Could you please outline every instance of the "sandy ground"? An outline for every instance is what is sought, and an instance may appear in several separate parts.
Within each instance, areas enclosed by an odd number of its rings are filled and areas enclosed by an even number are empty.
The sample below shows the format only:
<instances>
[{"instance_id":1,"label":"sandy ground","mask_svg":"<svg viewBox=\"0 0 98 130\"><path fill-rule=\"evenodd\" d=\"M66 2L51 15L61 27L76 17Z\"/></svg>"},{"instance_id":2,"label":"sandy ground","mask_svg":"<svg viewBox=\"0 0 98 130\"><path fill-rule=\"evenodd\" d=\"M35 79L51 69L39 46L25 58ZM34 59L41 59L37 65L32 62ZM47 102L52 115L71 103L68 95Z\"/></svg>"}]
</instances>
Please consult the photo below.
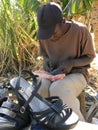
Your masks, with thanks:
<instances>
[{"instance_id":1,"label":"sandy ground","mask_svg":"<svg viewBox=\"0 0 98 130\"><path fill-rule=\"evenodd\" d=\"M96 53L96 56L91 65L91 67L97 70L98 70L98 53Z\"/></svg>"}]
</instances>

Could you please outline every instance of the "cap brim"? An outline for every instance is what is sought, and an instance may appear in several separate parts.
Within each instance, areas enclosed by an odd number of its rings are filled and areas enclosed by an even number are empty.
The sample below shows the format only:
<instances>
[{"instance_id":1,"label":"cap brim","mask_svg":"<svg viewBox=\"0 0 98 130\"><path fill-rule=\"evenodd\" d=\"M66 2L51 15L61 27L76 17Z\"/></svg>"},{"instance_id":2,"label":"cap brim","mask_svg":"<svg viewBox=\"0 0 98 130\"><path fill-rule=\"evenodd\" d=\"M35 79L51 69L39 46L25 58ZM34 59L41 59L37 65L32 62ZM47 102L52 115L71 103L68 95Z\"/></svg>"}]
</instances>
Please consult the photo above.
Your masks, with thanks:
<instances>
[{"instance_id":1,"label":"cap brim","mask_svg":"<svg viewBox=\"0 0 98 130\"><path fill-rule=\"evenodd\" d=\"M45 29L39 27L38 33L37 36L38 39L49 39L53 34L55 29L55 25L53 26L49 27L51 28Z\"/></svg>"}]
</instances>

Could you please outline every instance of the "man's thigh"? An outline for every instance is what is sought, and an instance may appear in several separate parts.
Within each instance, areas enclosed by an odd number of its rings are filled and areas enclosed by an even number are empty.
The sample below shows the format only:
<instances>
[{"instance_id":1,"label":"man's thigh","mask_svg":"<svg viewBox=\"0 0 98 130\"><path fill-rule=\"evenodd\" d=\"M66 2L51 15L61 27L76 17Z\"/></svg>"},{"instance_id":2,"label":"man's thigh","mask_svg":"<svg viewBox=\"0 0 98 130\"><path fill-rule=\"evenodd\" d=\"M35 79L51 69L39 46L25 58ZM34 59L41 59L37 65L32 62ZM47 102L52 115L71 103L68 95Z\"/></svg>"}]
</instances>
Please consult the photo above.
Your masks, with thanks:
<instances>
[{"instance_id":1,"label":"man's thigh","mask_svg":"<svg viewBox=\"0 0 98 130\"><path fill-rule=\"evenodd\" d=\"M76 74L71 74L67 75L64 79L53 82L51 86L53 89L53 86L55 90L56 89L61 90L59 89L66 90L64 89L69 90L77 97L78 95L79 97L79 95L87 85L86 79L85 78L82 74L78 73L74 73Z\"/></svg>"}]
</instances>

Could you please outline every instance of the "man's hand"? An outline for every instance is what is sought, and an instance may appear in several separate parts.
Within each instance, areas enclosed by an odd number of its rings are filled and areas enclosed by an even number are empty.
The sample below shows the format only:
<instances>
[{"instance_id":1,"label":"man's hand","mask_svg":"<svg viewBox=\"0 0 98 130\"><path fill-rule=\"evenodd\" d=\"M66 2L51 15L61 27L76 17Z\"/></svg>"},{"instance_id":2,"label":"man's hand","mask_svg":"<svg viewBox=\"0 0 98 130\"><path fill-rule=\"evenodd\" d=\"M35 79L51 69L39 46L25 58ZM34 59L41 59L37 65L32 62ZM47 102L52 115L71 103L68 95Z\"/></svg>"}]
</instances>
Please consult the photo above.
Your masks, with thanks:
<instances>
[{"instance_id":1,"label":"man's hand","mask_svg":"<svg viewBox=\"0 0 98 130\"><path fill-rule=\"evenodd\" d=\"M64 73L55 75L51 75L49 72L42 70L38 70L34 72L32 72L36 75L37 75L41 78L47 79L51 81L55 81L61 79L62 79L66 76L65 75Z\"/></svg>"},{"instance_id":2,"label":"man's hand","mask_svg":"<svg viewBox=\"0 0 98 130\"><path fill-rule=\"evenodd\" d=\"M59 68L61 68L63 72L63 73L67 74L71 72L69 71L71 71L73 67L73 63L72 60L68 60L68 62L66 59L66 62L62 63Z\"/></svg>"}]
</instances>

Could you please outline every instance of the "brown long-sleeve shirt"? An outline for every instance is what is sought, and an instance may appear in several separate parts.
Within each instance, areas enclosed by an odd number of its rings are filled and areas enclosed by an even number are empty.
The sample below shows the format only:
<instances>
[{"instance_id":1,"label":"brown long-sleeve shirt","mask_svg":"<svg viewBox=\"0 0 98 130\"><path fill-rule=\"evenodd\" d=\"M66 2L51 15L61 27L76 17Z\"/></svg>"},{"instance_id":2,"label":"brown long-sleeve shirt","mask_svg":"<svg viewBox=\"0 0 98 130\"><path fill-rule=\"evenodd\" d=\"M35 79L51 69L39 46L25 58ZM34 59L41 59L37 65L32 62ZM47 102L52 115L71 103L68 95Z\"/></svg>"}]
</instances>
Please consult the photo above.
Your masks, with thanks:
<instances>
[{"instance_id":1,"label":"brown long-sleeve shirt","mask_svg":"<svg viewBox=\"0 0 98 130\"><path fill-rule=\"evenodd\" d=\"M71 22L70 23L70 28L61 38L56 41L53 41L49 39L45 40L39 40L40 48L40 55L42 55L44 59L44 69L48 71L52 71L52 70L57 68L63 64L64 69L66 74L73 73L83 73L88 82L88 72L87 70L90 66L90 64L95 56L95 53L93 45L92 38L87 28L82 24L78 23L74 21L73 21Z\"/></svg>"}]
</instances>

